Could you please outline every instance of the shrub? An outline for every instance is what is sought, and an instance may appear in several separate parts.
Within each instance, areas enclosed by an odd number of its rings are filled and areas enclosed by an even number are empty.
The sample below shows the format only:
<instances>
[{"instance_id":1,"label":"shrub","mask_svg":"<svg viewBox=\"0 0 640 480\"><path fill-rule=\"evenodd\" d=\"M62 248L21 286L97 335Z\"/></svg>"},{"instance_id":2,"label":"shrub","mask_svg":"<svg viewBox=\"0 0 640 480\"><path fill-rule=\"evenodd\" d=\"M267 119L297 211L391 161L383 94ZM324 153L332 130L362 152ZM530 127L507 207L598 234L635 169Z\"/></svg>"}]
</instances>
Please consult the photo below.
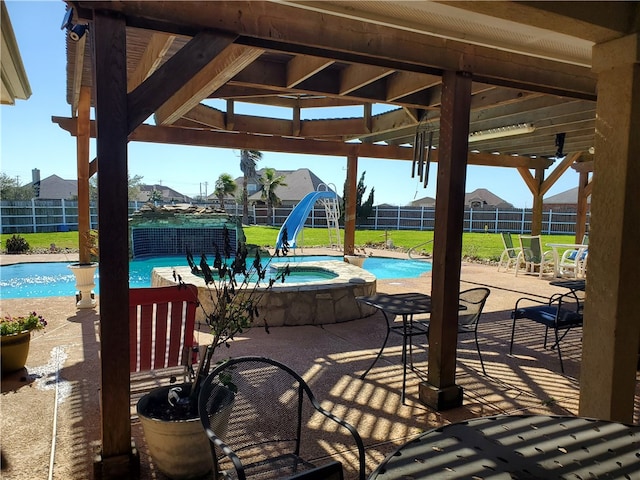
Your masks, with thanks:
<instances>
[{"instance_id":1,"label":"shrub","mask_svg":"<svg viewBox=\"0 0 640 480\"><path fill-rule=\"evenodd\" d=\"M6 240L6 249L8 254L19 254L28 252L30 250L30 246L28 242L22 237L14 234L14 235Z\"/></svg>"}]
</instances>

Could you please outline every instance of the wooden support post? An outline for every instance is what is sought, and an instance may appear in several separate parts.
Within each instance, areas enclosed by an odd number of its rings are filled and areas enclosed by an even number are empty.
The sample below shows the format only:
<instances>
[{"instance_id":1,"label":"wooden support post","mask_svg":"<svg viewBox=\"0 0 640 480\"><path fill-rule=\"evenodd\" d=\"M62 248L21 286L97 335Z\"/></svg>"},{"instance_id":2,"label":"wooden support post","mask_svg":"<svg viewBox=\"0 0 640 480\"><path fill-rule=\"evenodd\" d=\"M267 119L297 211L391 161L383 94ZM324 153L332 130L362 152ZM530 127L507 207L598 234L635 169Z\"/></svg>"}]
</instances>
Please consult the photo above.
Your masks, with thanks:
<instances>
[{"instance_id":1,"label":"wooden support post","mask_svg":"<svg viewBox=\"0 0 640 480\"><path fill-rule=\"evenodd\" d=\"M129 356L128 267L128 199L127 144L128 139L126 45L125 20L95 11L93 25L89 31L93 33L96 124L97 128L97 155L100 160L100 173L98 179L99 206L100 282L101 408L102 442L101 458L96 464L96 476L104 479L132 478L139 467L139 461L131 442Z\"/></svg>"},{"instance_id":2,"label":"wooden support post","mask_svg":"<svg viewBox=\"0 0 640 480\"><path fill-rule=\"evenodd\" d=\"M586 234L586 217L588 204L587 200L589 195L587 193L587 186L589 183L589 173L580 171L579 174L578 199L577 198L576 228L575 243L578 244L582 243L584 235Z\"/></svg>"},{"instance_id":3,"label":"wooden support post","mask_svg":"<svg viewBox=\"0 0 640 480\"><path fill-rule=\"evenodd\" d=\"M77 147L77 169L78 203L78 223L79 245L79 264L89 264L91 260L89 245L90 231L89 163L90 135L90 119L91 91L89 86L82 86L80 92L78 110L78 131L76 139Z\"/></svg>"},{"instance_id":4,"label":"wooden support post","mask_svg":"<svg viewBox=\"0 0 640 480\"><path fill-rule=\"evenodd\" d=\"M540 193L541 189L540 187L544 180L544 169L539 168L535 170L535 179L538 186L537 191L533 196L532 214L531 233L533 235L540 235L542 231L543 201L543 195Z\"/></svg>"},{"instance_id":5,"label":"wooden support post","mask_svg":"<svg viewBox=\"0 0 640 480\"><path fill-rule=\"evenodd\" d=\"M445 72L443 80L437 189L437 197L435 219L432 282L432 307L429 345L428 382L419 385L420 400L438 411L462 406L462 388L455 384L458 315L463 223L471 93L471 75L464 72Z\"/></svg>"},{"instance_id":6,"label":"wooden support post","mask_svg":"<svg viewBox=\"0 0 640 480\"><path fill-rule=\"evenodd\" d=\"M589 254L580 381L580 396L579 415L629 423L634 421L634 401L636 390L636 370L640 333L640 317L638 313L638 260L640 256L640 209L636 206L640 187L640 170L637 165L640 154L640 142L637 135L640 130L640 33L603 43L593 47L593 69L598 75L598 95L596 109L594 175L591 206L592 226L589 239Z\"/></svg>"},{"instance_id":7,"label":"wooden support post","mask_svg":"<svg viewBox=\"0 0 640 480\"><path fill-rule=\"evenodd\" d=\"M344 255L354 255L355 249L355 236L356 214L356 195L358 158L354 155L349 155L347 159L347 174L346 179L347 189L345 193L345 199L344 226L345 230L344 239Z\"/></svg>"}]
</instances>

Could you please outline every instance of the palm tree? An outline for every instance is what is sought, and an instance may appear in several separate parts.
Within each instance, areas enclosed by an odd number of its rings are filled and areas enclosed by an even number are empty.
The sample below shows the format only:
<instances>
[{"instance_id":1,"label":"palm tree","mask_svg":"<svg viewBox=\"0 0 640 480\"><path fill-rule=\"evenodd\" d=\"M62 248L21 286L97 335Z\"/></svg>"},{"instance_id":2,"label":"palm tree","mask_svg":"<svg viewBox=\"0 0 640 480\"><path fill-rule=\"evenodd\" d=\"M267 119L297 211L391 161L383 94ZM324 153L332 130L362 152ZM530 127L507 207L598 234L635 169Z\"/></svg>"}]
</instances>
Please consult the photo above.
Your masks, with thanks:
<instances>
[{"instance_id":1,"label":"palm tree","mask_svg":"<svg viewBox=\"0 0 640 480\"><path fill-rule=\"evenodd\" d=\"M224 200L227 195L235 196L235 192L237 188L237 185L233 178L230 174L226 173L222 173L216 181L215 186L214 194L218 199L220 204L220 208L224 211L226 211L224 203Z\"/></svg>"},{"instance_id":2,"label":"palm tree","mask_svg":"<svg viewBox=\"0 0 640 480\"><path fill-rule=\"evenodd\" d=\"M262 191L261 198L266 202L268 219L269 225L272 217L272 210L274 206L277 206L282 202L275 192L276 188L280 186L288 186L284 182L285 176L281 175L276 175L275 169L271 168L266 168L263 174L259 181L262 186Z\"/></svg>"},{"instance_id":3,"label":"palm tree","mask_svg":"<svg viewBox=\"0 0 640 480\"><path fill-rule=\"evenodd\" d=\"M255 177L256 173L256 163L262 158L262 154L260 151L250 150L241 150L240 168L243 174L243 188L242 193L243 211L242 224L248 224L248 197L247 184L250 179Z\"/></svg>"}]
</instances>

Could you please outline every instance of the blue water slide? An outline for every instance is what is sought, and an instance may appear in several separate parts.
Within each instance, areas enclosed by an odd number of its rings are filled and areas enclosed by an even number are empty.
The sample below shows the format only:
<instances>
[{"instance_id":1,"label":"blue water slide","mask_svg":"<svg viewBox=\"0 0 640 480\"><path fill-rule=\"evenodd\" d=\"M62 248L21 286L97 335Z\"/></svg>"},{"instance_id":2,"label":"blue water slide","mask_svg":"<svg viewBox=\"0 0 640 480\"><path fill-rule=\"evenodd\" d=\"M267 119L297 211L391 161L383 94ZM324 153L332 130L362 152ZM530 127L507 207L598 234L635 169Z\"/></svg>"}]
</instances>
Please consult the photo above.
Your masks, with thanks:
<instances>
[{"instance_id":1,"label":"blue water slide","mask_svg":"<svg viewBox=\"0 0 640 480\"><path fill-rule=\"evenodd\" d=\"M282 247L282 236L285 229L287 230L288 243L290 248L296 248L296 238L298 234L303 228L307 218L317 200L325 198L336 198L336 193L332 191L316 191L308 193L291 212L281 227L276 242L276 248L279 249Z\"/></svg>"}]
</instances>

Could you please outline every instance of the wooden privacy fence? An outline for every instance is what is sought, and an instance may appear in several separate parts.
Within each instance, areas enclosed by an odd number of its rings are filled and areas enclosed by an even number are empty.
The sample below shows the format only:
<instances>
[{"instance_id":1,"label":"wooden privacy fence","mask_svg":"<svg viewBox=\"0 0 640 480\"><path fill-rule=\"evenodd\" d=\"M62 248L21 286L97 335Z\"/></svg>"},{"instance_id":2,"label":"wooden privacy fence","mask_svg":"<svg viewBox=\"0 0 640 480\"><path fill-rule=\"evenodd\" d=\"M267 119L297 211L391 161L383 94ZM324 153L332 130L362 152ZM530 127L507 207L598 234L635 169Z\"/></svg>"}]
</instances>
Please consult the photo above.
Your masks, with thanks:
<instances>
[{"instance_id":1,"label":"wooden privacy fence","mask_svg":"<svg viewBox=\"0 0 640 480\"><path fill-rule=\"evenodd\" d=\"M65 200L33 200L27 201L0 201L0 226L2 234L68 231L78 230L77 201ZM367 220L359 223L357 228L377 230L433 230L435 221L435 209L430 207L388 206L376 206ZM464 223L464 232L497 232L527 233L531 231L532 213L531 209L470 209L465 210ZM547 210L543 212L542 234L565 234L570 235L575 233L576 215L575 209L567 208L560 211ZM250 224L281 226L294 207L275 207L270 219L265 206L251 205L249 211L249 220ZM310 213L304 224L308 227L326 227L326 215L324 207L318 204ZM234 204L225 205L228 214L242 216L242 205ZM91 228L98 228L97 204L91 203ZM129 214L139 209L145 202L129 202ZM587 231L591 216L587 214Z\"/></svg>"}]
</instances>

